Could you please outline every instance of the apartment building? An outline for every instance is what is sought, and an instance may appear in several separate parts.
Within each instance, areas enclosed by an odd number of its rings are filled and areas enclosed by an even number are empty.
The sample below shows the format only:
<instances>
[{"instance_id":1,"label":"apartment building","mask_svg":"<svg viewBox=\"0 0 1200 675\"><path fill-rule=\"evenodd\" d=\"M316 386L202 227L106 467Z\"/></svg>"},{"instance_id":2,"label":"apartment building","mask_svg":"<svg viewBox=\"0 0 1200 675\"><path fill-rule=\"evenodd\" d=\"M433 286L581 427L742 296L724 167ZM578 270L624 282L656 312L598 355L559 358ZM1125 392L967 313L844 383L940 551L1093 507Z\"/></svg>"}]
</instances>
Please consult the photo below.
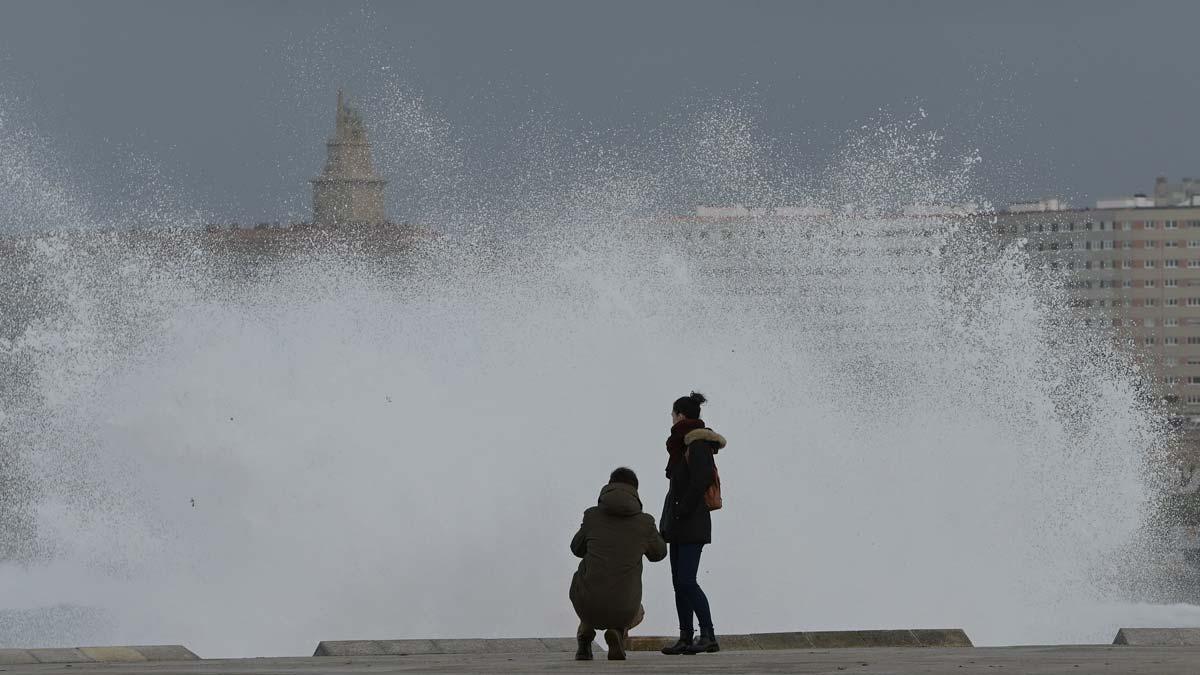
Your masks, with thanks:
<instances>
[{"instance_id":1,"label":"apartment building","mask_svg":"<svg viewBox=\"0 0 1200 675\"><path fill-rule=\"evenodd\" d=\"M1200 430L1200 204L1193 205L1191 195L1183 205L1156 206L1153 200L1140 195L1123 200L1101 200L1094 209L1071 209L1055 203L1057 208L1008 210L991 216L998 235L1024 241L1025 248L1044 264L1071 271L1071 302L1084 323L1111 326L1116 338L1137 352L1161 388L1161 394L1176 407L1181 425Z\"/></svg>"}]
</instances>

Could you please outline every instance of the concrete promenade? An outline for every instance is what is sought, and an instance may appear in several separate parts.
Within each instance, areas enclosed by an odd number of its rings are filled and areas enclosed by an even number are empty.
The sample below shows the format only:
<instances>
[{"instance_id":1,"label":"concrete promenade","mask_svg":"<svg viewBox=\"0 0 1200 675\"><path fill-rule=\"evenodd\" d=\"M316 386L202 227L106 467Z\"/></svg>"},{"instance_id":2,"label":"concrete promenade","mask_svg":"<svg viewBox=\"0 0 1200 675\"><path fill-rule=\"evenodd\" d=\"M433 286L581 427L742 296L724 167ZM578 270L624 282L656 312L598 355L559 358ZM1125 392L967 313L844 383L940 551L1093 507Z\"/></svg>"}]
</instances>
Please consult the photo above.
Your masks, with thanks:
<instances>
[{"instance_id":1,"label":"concrete promenade","mask_svg":"<svg viewBox=\"0 0 1200 675\"><path fill-rule=\"evenodd\" d=\"M166 675L205 674L238 675L437 673L576 673L599 672L661 673L794 673L842 675L846 674L917 673L935 674L1016 673L1035 675L1097 673L1163 675L1200 674L1200 647L1147 647L1095 645L981 648L871 648L808 650L728 651L715 654L670 657L652 653L631 653L627 662L606 662L604 651L596 650L596 662L575 662L571 654L557 653L265 658L117 664L99 663L15 665L0 666L4 675L58 673L118 673Z\"/></svg>"}]
</instances>

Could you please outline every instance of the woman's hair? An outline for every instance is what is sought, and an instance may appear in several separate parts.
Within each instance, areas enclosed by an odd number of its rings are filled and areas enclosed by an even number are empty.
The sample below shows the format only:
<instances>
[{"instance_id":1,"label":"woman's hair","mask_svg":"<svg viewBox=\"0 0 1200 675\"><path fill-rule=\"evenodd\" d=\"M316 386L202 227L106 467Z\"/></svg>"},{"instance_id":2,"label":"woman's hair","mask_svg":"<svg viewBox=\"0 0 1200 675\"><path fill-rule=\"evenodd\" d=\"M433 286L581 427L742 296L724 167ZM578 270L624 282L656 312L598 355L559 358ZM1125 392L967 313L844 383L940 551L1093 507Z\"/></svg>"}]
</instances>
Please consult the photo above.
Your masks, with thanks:
<instances>
[{"instance_id":1,"label":"woman's hair","mask_svg":"<svg viewBox=\"0 0 1200 675\"><path fill-rule=\"evenodd\" d=\"M673 405L672 411L682 415L686 418L691 419L696 419L700 418L700 409L702 404L706 403L707 399L703 394L694 391L688 396L682 397L676 400Z\"/></svg>"}]
</instances>

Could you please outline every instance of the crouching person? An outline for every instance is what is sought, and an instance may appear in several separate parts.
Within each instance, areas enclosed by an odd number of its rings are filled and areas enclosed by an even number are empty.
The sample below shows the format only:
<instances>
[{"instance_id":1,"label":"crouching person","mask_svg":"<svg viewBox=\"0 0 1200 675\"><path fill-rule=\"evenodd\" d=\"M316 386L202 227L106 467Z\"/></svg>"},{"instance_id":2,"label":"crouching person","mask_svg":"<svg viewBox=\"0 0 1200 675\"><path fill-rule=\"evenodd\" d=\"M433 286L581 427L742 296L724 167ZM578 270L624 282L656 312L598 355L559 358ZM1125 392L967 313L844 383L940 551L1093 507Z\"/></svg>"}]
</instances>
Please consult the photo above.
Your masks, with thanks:
<instances>
[{"instance_id":1,"label":"crouching person","mask_svg":"<svg viewBox=\"0 0 1200 675\"><path fill-rule=\"evenodd\" d=\"M579 618L577 660L592 660L591 646L597 629L604 629L609 660L625 660L629 629L638 625L644 617L642 603L642 555L652 562L660 561L667 556L667 547L656 526L653 516L643 512L636 474L630 469L622 467L612 472L609 483L601 489L597 505L584 511L582 525L571 541L571 551L581 560L570 587L570 599Z\"/></svg>"}]
</instances>

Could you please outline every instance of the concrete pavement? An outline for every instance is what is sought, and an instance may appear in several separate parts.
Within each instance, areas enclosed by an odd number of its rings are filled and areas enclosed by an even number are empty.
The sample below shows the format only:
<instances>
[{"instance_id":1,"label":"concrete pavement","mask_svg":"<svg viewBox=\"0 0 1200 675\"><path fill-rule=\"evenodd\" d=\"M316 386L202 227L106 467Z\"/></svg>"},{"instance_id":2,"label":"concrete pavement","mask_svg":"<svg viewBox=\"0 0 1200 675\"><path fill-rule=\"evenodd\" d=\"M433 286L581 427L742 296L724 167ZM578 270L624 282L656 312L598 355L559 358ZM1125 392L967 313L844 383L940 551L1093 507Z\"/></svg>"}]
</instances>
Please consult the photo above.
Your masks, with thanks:
<instances>
[{"instance_id":1,"label":"concrete pavement","mask_svg":"<svg viewBox=\"0 0 1200 675\"><path fill-rule=\"evenodd\" d=\"M632 653L626 662L608 662L600 650L594 662L575 662L569 653L473 654L351 657L291 657L118 664L98 663L15 665L0 666L4 675L60 673L121 673L155 675L326 675L408 673L556 673L619 672L642 673L792 673L842 675L855 674L910 673L945 675L1019 673L1032 675L1108 673L1158 675L1194 675L1200 671L1200 647L1146 647L1097 645L982 648L869 648L751 651L671 657L653 653Z\"/></svg>"}]
</instances>

